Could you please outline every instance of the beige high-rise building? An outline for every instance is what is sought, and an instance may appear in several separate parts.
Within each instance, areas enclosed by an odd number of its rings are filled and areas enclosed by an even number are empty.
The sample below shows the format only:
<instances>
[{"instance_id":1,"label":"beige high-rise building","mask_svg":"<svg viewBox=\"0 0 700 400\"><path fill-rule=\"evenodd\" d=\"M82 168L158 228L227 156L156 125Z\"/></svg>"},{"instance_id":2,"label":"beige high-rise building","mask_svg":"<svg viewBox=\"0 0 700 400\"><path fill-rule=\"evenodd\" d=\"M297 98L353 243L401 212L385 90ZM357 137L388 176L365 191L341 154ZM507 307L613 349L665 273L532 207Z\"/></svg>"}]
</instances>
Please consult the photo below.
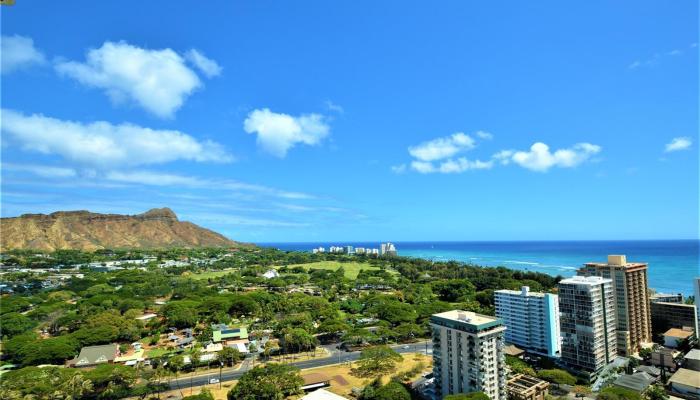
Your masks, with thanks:
<instances>
[{"instance_id":1,"label":"beige high-rise building","mask_svg":"<svg viewBox=\"0 0 700 400\"><path fill-rule=\"evenodd\" d=\"M579 275L588 276L598 276L612 280L615 296L615 308L617 325L616 332L618 354L628 356L639 351L642 343L651 342L651 320L647 273L648 263L628 263L625 255L608 255L608 263L587 263L578 271Z\"/></svg>"}]
</instances>

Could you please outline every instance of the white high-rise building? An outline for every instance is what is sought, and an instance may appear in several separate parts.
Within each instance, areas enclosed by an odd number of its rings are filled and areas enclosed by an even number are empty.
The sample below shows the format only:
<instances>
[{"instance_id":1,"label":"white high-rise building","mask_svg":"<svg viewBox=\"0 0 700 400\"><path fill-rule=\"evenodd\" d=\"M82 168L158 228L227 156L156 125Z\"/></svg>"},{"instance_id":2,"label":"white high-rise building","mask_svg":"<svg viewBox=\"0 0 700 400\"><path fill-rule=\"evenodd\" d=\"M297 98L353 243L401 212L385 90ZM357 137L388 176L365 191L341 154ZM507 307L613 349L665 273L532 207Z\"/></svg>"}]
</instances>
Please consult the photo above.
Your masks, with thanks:
<instances>
[{"instance_id":1,"label":"white high-rise building","mask_svg":"<svg viewBox=\"0 0 700 400\"><path fill-rule=\"evenodd\" d=\"M505 356L503 351L505 327L500 319L471 312L454 310L433 315L430 319L433 344L433 371L435 378L436 396L440 398L452 394L480 391L486 394L493 400L507 400L506 385Z\"/></svg>"},{"instance_id":2,"label":"white high-rise building","mask_svg":"<svg viewBox=\"0 0 700 400\"><path fill-rule=\"evenodd\" d=\"M613 280L596 276L575 276L559 281L558 290L562 342L561 347L561 360L570 370L586 374L590 377L594 377L598 372L616 357L617 346L615 310L616 304Z\"/></svg>"},{"instance_id":3,"label":"white high-rise building","mask_svg":"<svg viewBox=\"0 0 700 400\"><path fill-rule=\"evenodd\" d=\"M531 352L551 357L559 357L561 348L558 295L548 293L529 292L529 286L523 286L520 291L512 290L498 290L494 292L496 316L502 319L507 329L505 335L506 341Z\"/></svg>"}]
</instances>

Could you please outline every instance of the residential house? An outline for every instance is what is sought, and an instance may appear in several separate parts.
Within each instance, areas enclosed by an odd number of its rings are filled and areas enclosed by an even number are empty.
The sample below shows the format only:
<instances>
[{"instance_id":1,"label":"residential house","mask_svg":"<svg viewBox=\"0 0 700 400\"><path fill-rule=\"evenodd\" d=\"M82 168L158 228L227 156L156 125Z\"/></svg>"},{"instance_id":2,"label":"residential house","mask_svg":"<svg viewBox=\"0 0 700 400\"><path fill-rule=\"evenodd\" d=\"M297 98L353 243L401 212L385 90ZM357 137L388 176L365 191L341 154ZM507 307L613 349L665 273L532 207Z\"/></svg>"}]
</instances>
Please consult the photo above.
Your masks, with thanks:
<instances>
[{"instance_id":1,"label":"residential house","mask_svg":"<svg viewBox=\"0 0 700 400\"><path fill-rule=\"evenodd\" d=\"M107 363L114 363L119 353L119 349L116 343L105 345L83 347L80 352L79 356L74 359L69 361L68 365L72 367L87 367Z\"/></svg>"}]
</instances>

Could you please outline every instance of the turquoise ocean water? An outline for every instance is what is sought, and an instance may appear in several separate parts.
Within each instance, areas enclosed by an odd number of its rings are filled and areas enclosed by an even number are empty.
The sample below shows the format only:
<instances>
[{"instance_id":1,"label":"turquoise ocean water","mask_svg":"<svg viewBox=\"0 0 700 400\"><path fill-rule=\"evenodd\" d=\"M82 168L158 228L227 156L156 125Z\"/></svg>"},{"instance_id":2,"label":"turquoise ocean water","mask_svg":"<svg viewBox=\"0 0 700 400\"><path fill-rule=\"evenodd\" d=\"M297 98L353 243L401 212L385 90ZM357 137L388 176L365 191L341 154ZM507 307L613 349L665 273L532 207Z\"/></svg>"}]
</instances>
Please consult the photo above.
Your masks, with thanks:
<instances>
[{"instance_id":1,"label":"turquoise ocean water","mask_svg":"<svg viewBox=\"0 0 700 400\"><path fill-rule=\"evenodd\" d=\"M659 292L693 294L692 278L700 276L700 240L671 240L655 241L646 241L536 241L498 242L394 242L400 255L438 261L453 260L487 266L503 266L513 269L540 272L552 275L570 276L575 275L576 269L586 262L597 262L606 261L608 254L626 254L628 261L649 263L649 286ZM316 242L312 243L260 243L260 245L289 250L309 251L318 246L328 247L332 245L352 245L356 247L379 247L379 242Z\"/></svg>"}]
</instances>

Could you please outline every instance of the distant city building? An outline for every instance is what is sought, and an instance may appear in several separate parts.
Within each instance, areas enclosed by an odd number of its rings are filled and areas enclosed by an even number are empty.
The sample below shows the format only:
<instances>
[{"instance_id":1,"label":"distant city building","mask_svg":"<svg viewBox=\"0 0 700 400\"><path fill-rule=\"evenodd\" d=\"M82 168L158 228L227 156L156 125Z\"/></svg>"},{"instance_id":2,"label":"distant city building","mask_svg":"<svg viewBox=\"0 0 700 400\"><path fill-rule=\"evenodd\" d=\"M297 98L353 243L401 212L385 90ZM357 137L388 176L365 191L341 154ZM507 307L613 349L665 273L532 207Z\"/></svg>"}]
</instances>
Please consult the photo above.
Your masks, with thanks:
<instances>
[{"instance_id":1,"label":"distant city building","mask_svg":"<svg viewBox=\"0 0 700 400\"><path fill-rule=\"evenodd\" d=\"M381 243L380 248L379 255L382 256L394 256L398 255L397 251L394 244L389 242L385 243Z\"/></svg>"},{"instance_id":2,"label":"distant city building","mask_svg":"<svg viewBox=\"0 0 700 400\"><path fill-rule=\"evenodd\" d=\"M697 310L695 305L652 301L650 305L652 324L652 332L655 338L671 328L679 328L677 329L689 328L698 333L698 323Z\"/></svg>"},{"instance_id":3,"label":"distant city building","mask_svg":"<svg viewBox=\"0 0 700 400\"><path fill-rule=\"evenodd\" d=\"M325 248L321 246L321 247L316 248L312 249L312 253L316 254L317 253L325 253Z\"/></svg>"},{"instance_id":4,"label":"distant city building","mask_svg":"<svg viewBox=\"0 0 700 400\"><path fill-rule=\"evenodd\" d=\"M615 300L612 280L596 276L588 277L576 276L571 278L561 280L558 285L561 332L562 337L561 352L561 360L570 370L582 373L592 377L614 359L617 351L615 309Z\"/></svg>"},{"instance_id":5,"label":"distant city building","mask_svg":"<svg viewBox=\"0 0 700 400\"><path fill-rule=\"evenodd\" d=\"M651 342L651 320L649 304L647 270L649 266L645 263L628 263L624 255L608 255L608 263L587 263L578 271L579 275L588 276L599 276L613 281L615 304L614 312L617 325L616 332L618 353L624 356L628 356L637 352L641 349L641 344Z\"/></svg>"},{"instance_id":6,"label":"distant city building","mask_svg":"<svg viewBox=\"0 0 700 400\"><path fill-rule=\"evenodd\" d=\"M493 400L506 400L507 396L506 385L505 356L503 352L505 327L500 319L471 312L455 310L432 315L430 319L433 345L433 366L436 394L438 398L451 394L482 391Z\"/></svg>"},{"instance_id":7,"label":"distant city building","mask_svg":"<svg viewBox=\"0 0 700 400\"><path fill-rule=\"evenodd\" d=\"M346 246L345 247L345 253L348 254L354 254L353 246L348 245Z\"/></svg>"},{"instance_id":8,"label":"distant city building","mask_svg":"<svg viewBox=\"0 0 700 400\"><path fill-rule=\"evenodd\" d=\"M683 296L681 293L675 294L653 293L655 294L650 295L650 301L653 302L679 303L683 303Z\"/></svg>"},{"instance_id":9,"label":"distant city building","mask_svg":"<svg viewBox=\"0 0 700 400\"><path fill-rule=\"evenodd\" d=\"M496 316L502 319L507 329L505 333L505 339L507 343L512 343L521 348L535 353L552 357L559 357L561 348L560 343L560 329L558 295L548 293L530 292L528 286L523 286L520 291L510 290L498 290L494 292Z\"/></svg>"},{"instance_id":10,"label":"distant city building","mask_svg":"<svg viewBox=\"0 0 700 400\"><path fill-rule=\"evenodd\" d=\"M358 254L365 254L366 250L364 247L358 247L355 249L355 253Z\"/></svg>"}]
</instances>

